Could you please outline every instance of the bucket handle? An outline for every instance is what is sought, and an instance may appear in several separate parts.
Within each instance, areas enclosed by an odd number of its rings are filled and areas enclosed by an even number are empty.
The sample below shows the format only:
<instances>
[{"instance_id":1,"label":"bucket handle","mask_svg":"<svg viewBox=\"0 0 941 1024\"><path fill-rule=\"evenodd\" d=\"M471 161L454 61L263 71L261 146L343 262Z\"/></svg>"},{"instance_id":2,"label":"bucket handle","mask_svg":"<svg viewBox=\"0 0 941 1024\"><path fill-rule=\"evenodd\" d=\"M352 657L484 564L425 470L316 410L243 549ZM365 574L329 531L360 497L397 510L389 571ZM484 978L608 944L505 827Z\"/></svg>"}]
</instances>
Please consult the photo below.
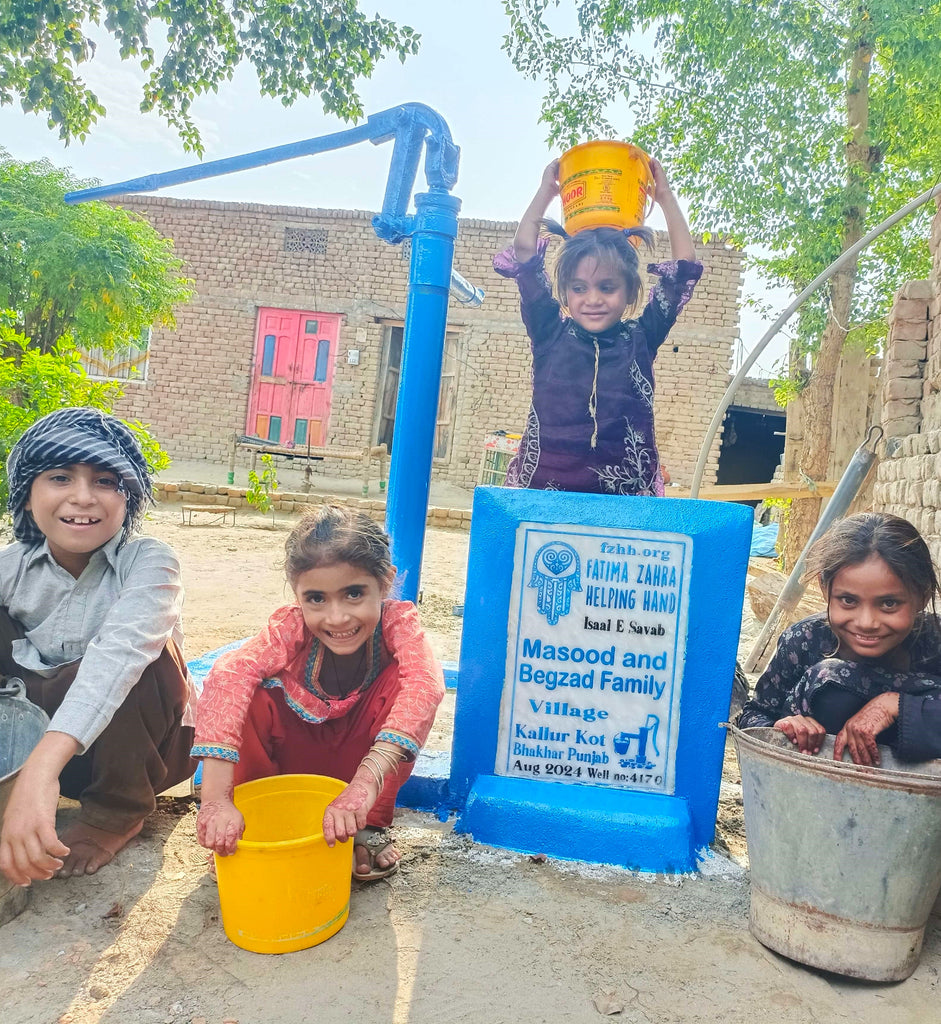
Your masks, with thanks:
<instances>
[{"instance_id":1,"label":"bucket handle","mask_svg":"<svg viewBox=\"0 0 941 1024\"><path fill-rule=\"evenodd\" d=\"M650 159L648 154L639 147L635 147L640 157L647 174L647 183L646 187L647 197L647 201L643 216L645 223L652 212L656 199L656 189L650 165Z\"/></svg>"},{"instance_id":2,"label":"bucket handle","mask_svg":"<svg viewBox=\"0 0 941 1024\"><path fill-rule=\"evenodd\" d=\"M25 682L21 679L17 677L0 677L0 697L22 698L26 697L27 690Z\"/></svg>"}]
</instances>

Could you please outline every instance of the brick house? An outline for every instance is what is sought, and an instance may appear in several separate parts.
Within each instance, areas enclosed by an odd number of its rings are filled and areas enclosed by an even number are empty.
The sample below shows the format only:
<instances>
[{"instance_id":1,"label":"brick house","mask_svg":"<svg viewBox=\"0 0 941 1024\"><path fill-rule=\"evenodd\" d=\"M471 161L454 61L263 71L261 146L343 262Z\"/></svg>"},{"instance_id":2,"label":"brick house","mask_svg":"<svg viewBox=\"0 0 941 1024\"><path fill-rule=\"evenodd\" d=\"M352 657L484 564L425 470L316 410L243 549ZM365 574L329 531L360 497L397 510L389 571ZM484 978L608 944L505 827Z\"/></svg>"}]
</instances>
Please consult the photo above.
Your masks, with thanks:
<instances>
[{"instance_id":1,"label":"brick house","mask_svg":"<svg viewBox=\"0 0 941 1024\"><path fill-rule=\"evenodd\" d=\"M407 246L390 246L375 237L370 213L131 196L119 204L146 217L161 234L171 237L197 292L190 304L180 310L176 330L154 329L141 379L129 380L118 413L149 423L171 456L226 462L234 433L249 433L280 440L358 448L391 437L408 275ZM492 430L521 431L528 407L530 360L514 283L493 273L490 258L513 239L514 223L467 219L460 221L454 268L487 293L482 308L474 309L451 303L434 453L434 478L468 488L477 483L485 435ZM728 383L732 348L737 335L742 253L716 242L700 246L705 276L658 357L656 414L659 448L676 484L688 484L707 425ZM356 476L356 466L340 461L322 466L330 474ZM715 481L720 437L711 456L706 482ZM666 258L666 236L658 238L657 258Z\"/></svg>"}]
</instances>

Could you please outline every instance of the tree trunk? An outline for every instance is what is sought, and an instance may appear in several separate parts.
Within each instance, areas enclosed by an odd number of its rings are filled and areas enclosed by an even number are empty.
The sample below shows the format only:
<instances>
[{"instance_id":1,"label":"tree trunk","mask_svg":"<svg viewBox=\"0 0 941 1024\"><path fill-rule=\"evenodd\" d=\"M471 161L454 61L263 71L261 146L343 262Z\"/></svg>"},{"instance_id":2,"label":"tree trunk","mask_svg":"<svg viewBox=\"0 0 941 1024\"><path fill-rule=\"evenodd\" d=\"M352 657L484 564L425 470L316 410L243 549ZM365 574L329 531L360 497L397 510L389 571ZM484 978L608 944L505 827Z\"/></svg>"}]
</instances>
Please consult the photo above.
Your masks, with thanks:
<instances>
[{"instance_id":1,"label":"tree trunk","mask_svg":"<svg viewBox=\"0 0 941 1024\"><path fill-rule=\"evenodd\" d=\"M799 457L799 473L817 483L826 479L831 452L832 416L835 381L852 308L852 301L857 272L857 261L853 260L829 281L830 309L811 377L801 396L802 440ZM850 140L845 146L846 180L844 216L840 251L845 252L863 236L868 202L869 181L874 161L868 137L868 83L872 49L865 32L861 32L853 53L847 85L847 117ZM820 498L793 500L784 547L785 568L789 571L797 561L819 518L822 503ZM861 17L866 18L865 8L861 8Z\"/></svg>"}]
</instances>

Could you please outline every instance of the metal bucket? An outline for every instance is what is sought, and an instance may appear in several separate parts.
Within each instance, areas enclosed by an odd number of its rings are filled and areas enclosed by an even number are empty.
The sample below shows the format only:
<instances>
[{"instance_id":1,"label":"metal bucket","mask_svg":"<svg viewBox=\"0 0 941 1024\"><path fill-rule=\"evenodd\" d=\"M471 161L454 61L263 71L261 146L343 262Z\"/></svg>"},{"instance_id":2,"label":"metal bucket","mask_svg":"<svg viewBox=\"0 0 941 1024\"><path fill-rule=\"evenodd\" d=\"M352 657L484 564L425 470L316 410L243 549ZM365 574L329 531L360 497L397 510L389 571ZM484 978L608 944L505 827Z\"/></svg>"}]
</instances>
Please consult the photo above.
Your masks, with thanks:
<instances>
[{"instance_id":1,"label":"metal bucket","mask_svg":"<svg viewBox=\"0 0 941 1024\"><path fill-rule=\"evenodd\" d=\"M20 678L0 678L0 825L18 772L46 730L49 720L44 711L26 699L26 686ZM27 907L30 889L15 885L0 874L0 926L13 919Z\"/></svg>"},{"instance_id":2,"label":"metal bucket","mask_svg":"<svg viewBox=\"0 0 941 1024\"><path fill-rule=\"evenodd\" d=\"M875 768L833 761L833 737L828 737L818 756L797 753L784 735L772 729L738 729L730 725L741 769L745 823L751 875L750 930L762 944L796 961L845 975L876 981L893 981L907 978L917 967L928 917L941 887L941 760L910 764L899 763L888 748L880 747L881 767Z\"/></svg>"},{"instance_id":3,"label":"metal bucket","mask_svg":"<svg viewBox=\"0 0 941 1024\"><path fill-rule=\"evenodd\" d=\"M45 732L50 720L45 712L26 698L26 685L19 678L7 677L0 682L0 822L17 774L31 752Z\"/></svg>"}]
</instances>

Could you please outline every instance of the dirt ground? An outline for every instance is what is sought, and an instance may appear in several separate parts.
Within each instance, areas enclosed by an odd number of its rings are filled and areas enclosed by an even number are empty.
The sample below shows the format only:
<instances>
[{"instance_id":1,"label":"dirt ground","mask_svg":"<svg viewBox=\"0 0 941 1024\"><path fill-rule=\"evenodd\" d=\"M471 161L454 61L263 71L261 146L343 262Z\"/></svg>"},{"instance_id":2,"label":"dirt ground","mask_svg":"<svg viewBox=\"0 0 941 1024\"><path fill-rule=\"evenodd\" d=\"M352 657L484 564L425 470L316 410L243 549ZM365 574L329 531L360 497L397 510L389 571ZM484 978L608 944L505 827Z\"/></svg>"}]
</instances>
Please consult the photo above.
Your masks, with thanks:
<instances>
[{"instance_id":1,"label":"dirt ground","mask_svg":"<svg viewBox=\"0 0 941 1024\"><path fill-rule=\"evenodd\" d=\"M5 1024L282 1024L366 1020L396 1024L594 1022L607 1015L632 1024L842 1021L913 1024L937 1020L941 982L941 919L931 917L921 964L911 979L895 986L858 983L798 966L761 947L747 932L748 890L737 768L727 757L715 855L696 876L663 877L583 864L543 862L474 844L434 817L405 811L397 819L403 869L388 881L354 887L350 920L334 938L312 949L276 957L243 952L227 941L219 920L217 889L206 874L204 854L195 842L195 808L189 797L165 797L140 836L97 876L37 884L26 912L0 930L0 1023ZM288 525L239 512L236 527L212 525L204 514L185 527L171 505L154 513L146 529L176 547L185 570L187 654L190 658L256 631L273 608L289 599L277 563ZM468 537L462 533L433 529L428 536L423 574L423 618L439 657L457 659L461 620L451 612L462 600ZM446 750L453 720L453 695L448 697L429 745ZM756 624L746 615L742 644L746 650Z\"/></svg>"}]
</instances>

